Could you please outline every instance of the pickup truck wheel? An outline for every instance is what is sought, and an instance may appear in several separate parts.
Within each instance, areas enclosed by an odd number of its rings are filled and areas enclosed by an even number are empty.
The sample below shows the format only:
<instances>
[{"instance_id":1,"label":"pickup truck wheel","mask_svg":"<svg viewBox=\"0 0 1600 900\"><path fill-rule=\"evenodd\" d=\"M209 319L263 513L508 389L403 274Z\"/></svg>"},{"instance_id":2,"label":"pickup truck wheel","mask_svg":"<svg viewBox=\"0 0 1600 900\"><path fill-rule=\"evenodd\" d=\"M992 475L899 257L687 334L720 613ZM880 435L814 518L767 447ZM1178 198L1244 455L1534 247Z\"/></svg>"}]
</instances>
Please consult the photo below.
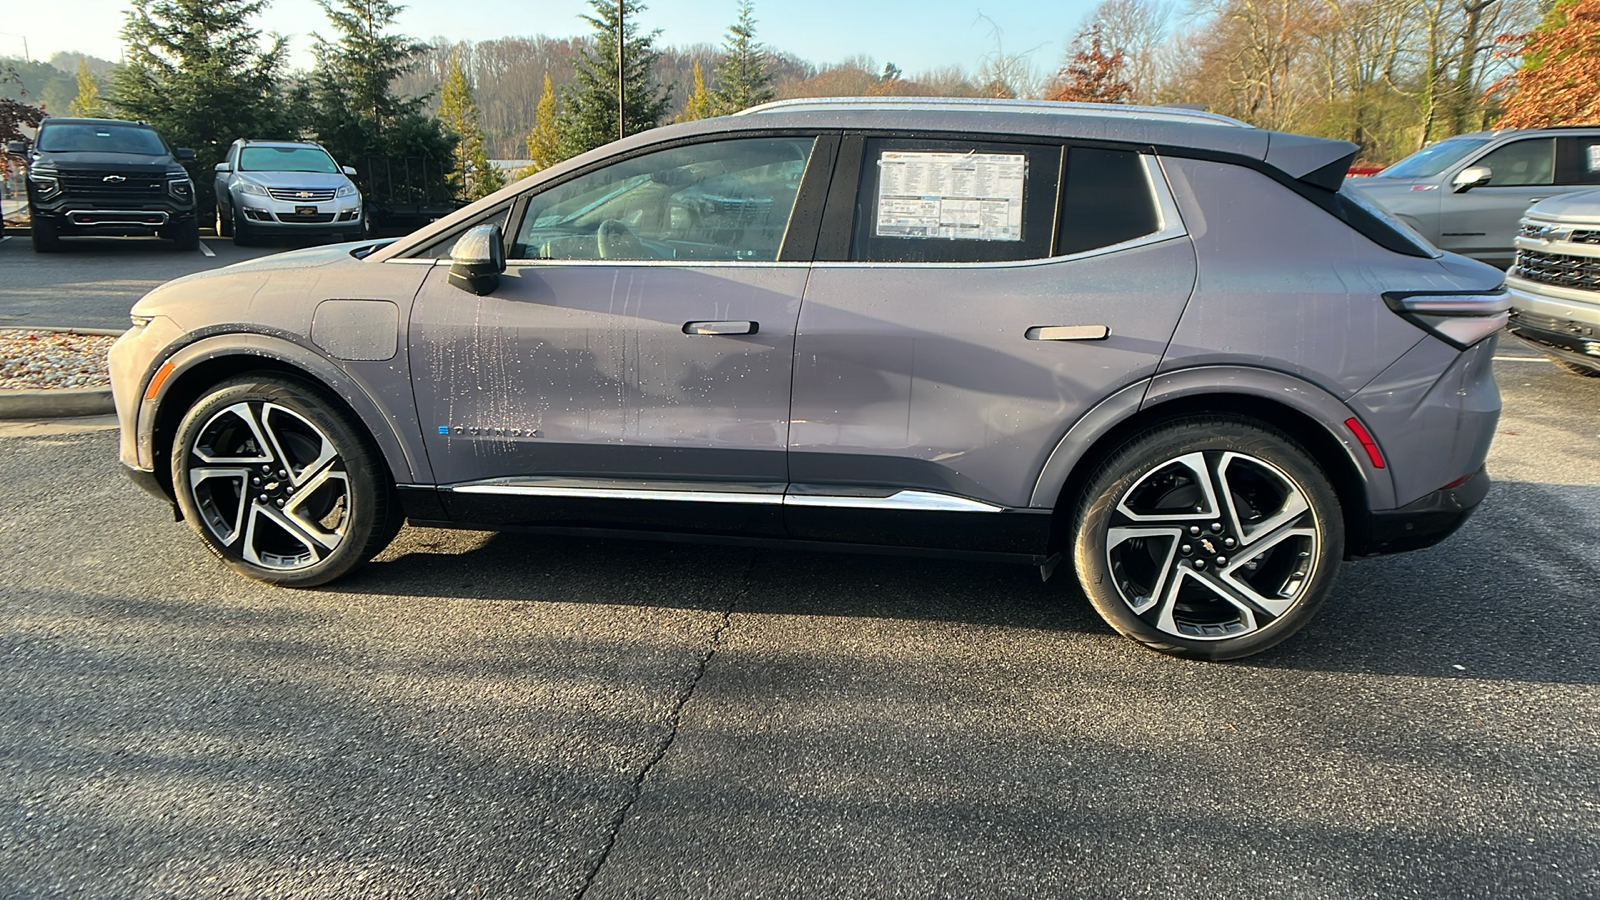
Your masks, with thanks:
<instances>
[{"instance_id":1,"label":"pickup truck wheel","mask_svg":"<svg viewBox=\"0 0 1600 900\"><path fill-rule=\"evenodd\" d=\"M34 218L31 228L31 239L33 250L39 253L47 253L58 252L61 248L58 230L52 222L41 218Z\"/></svg>"},{"instance_id":2,"label":"pickup truck wheel","mask_svg":"<svg viewBox=\"0 0 1600 900\"><path fill-rule=\"evenodd\" d=\"M1073 559L1081 586L1101 616L1117 631L1160 652L1194 659L1235 659L1265 650L1293 634L1310 619L1331 590L1344 552L1343 514L1330 481L1311 455L1286 434L1258 421L1226 416L1194 416L1163 423L1131 438L1111 454L1090 478L1075 517Z\"/></svg>"},{"instance_id":3,"label":"pickup truck wheel","mask_svg":"<svg viewBox=\"0 0 1600 900\"><path fill-rule=\"evenodd\" d=\"M199 223L195 217L173 225L169 236L174 243L175 248L181 251L193 251L199 249Z\"/></svg>"}]
</instances>

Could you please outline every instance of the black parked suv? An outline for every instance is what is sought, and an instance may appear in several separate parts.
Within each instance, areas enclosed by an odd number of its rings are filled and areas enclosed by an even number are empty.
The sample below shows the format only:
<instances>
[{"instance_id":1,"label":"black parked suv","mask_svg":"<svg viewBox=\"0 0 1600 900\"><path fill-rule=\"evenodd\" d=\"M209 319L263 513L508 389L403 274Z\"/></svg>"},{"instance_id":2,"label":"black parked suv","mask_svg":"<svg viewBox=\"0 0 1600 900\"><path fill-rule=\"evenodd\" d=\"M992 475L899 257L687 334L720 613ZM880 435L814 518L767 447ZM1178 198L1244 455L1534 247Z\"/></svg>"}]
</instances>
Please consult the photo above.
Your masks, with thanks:
<instances>
[{"instance_id":1,"label":"black parked suv","mask_svg":"<svg viewBox=\"0 0 1600 900\"><path fill-rule=\"evenodd\" d=\"M50 117L42 122L29 157L28 187L33 247L38 253L58 250L61 235L157 235L172 240L180 250L199 247L193 183L180 161L195 159L192 149L172 149L149 124L122 120ZM7 147L13 154L24 151L19 141Z\"/></svg>"}]
</instances>

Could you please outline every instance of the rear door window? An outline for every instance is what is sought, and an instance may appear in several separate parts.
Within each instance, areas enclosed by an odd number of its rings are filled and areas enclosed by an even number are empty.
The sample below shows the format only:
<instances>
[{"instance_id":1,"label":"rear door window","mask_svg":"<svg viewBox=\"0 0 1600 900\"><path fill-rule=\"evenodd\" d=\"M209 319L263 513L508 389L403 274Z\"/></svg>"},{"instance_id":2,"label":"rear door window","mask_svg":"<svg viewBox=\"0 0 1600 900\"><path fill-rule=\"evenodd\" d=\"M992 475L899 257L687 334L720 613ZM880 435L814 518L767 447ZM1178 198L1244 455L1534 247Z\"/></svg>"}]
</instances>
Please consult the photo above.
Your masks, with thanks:
<instances>
[{"instance_id":1,"label":"rear door window","mask_svg":"<svg viewBox=\"0 0 1600 900\"><path fill-rule=\"evenodd\" d=\"M856 207L850 260L874 262L996 262L1050 257L1062 152L1059 147L1024 144L951 140L875 138L866 141Z\"/></svg>"},{"instance_id":2,"label":"rear door window","mask_svg":"<svg viewBox=\"0 0 1600 900\"><path fill-rule=\"evenodd\" d=\"M1557 140L1558 157L1557 184L1588 185L1600 184L1600 135L1562 137Z\"/></svg>"},{"instance_id":3,"label":"rear door window","mask_svg":"<svg viewBox=\"0 0 1600 900\"><path fill-rule=\"evenodd\" d=\"M1071 147L1067 154L1065 186L1063 191L1056 246L1058 256L1080 253L1129 241L1157 232L1162 224L1151 178L1139 153L1129 150Z\"/></svg>"}]
</instances>

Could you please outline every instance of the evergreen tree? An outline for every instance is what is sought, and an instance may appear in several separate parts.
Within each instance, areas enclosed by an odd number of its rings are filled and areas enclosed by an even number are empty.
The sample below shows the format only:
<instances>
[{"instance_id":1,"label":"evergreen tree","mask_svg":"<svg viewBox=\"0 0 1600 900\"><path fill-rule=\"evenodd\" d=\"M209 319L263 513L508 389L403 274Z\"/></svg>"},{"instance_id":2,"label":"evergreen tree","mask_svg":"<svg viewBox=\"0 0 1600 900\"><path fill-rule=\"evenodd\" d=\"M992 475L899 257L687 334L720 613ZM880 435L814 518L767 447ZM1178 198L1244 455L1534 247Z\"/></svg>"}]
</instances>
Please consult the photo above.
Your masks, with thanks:
<instances>
[{"instance_id":1,"label":"evergreen tree","mask_svg":"<svg viewBox=\"0 0 1600 900\"><path fill-rule=\"evenodd\" d=\"M729 29L724 45L725 54L715 71L717 88L713 95L713 106L717 115L734 113L749 107L772 101L776 96L771 75L767 70L765 50L755 40L755 25L752 0L740 0L738 19Z\"/></svg>"},{"instance_id":2,"label":"evergreen tree","mask_svg":"<svg viewBox=\"0 0 1600 900\"><path fill-rule=\"evenodd\" d=\"M448 68L441 87L439 115L446 128L455 133L459 140L454 151L455 167L450 179L459 196L468 200L476 200L505 186L500 171L488 162L482 131L480 114L470 85L461 67L458 52L452 52Z\"/></svg>"},{"instance_id":3,"label":"evergreen tree","mask_svg":"<svg viewBox=\"0 0 1600 900\"><path fill-rule=\"evenodd\" d=\"M85 59L80 58L78 65L76 79L78 91L77 96L69 105L67 115L77 117L102 117L105 113L104 105L101 100L99 87L89 70Z\"/></svg>"},{"instance_id":4,"label":"evergreen tree","mask_svg":"<svg viewBox=\"0 0 1600 900\"><path fill-rule=\"evenodd\" d=\"M335 42L314 34L317 65L309 87L313 105L313 124L318 138L342 163L360 166L371 156L418 157L446 163L455 145L439 120L423 114L424 97L400 97L391 90L392 82L415 67L417 58L428 46L388 30L403 7L384 0L318 0L339 36Z\"/></svg>"},{"instance_id":5,"label":"evergreen tree","mask_svg":"<svg viewBox=\"0 0 1600 900\"><path fill-rule=\"evenodd\" d=\"M151 122L173 146L194 148L197 159L190 165L200 210L214 205L211 173L214 165L223 159L231 142L240 137L266 138L282 136L277 100L278 80L285 53L285 41L279 36L266 43L251 22L265 5L265 0L134 0L122 31L127 53L125 64L114 72L110 102L121 114Z\"/></svg>"},{"instance_id":6,"label":"evergreen tree","mask_svg":"<svg viewBox=\"0 0 1600 900\"><path fill-rule=\"evenodd\" d=\"M693 91L682 113L675 121L683 122L705 119L716 115L713 98L705 85L701 64L697 59L693 65Z\"/></svg>"},{"instance_id":7,"label":"evergreen tree","mask_svg":"<svg viewBox=\"0 0 1600 900\"><path fill-rule=\"evenodd\" d=\"M525 139L531 164L520 174L525 177L550 167L566 158L558 129L558 103L548 70L544 73L543 92L536 108L536 124Z\"/></svg>"},{"instance_id":8,"label":"evergreen tree","mask_svg":"<svg viewBox=\"0 0 1600 900\"><path fill-rule=\"evenodd\" d=\"M632 134L655 127L666 114L670 104L670 88L656 84L651 70L661 53L653 47L660 30L643 33L638 27L638 14L647 7L639 0L588 0L596 14L581 17L595 28L592 47L583 51L575 63L575 80L563 99L558 128L566 158L574 156L618 138L618 47L619 13L622 17L622 62L626 134Z\"/></svg>"}]
</instances>

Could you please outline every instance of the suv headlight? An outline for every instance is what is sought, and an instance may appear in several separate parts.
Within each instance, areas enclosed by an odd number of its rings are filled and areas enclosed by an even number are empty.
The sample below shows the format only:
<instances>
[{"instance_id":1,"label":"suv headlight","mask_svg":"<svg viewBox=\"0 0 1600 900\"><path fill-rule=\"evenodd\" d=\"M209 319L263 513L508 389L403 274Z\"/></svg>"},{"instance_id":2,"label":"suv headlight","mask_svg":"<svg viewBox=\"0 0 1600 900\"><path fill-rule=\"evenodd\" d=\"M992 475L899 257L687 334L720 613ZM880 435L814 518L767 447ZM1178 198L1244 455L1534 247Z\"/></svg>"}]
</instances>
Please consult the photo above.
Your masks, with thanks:
<instances>
[{"instance_id":1,"label":"suv headlight","mask_svg":"<svg viewBox=\"0 0 1600 900\"><path fill-rule=\"evenodd\" d=\"M346 184L346 185L339 187L336 193L336 197L347 197L357 195L357 188L352 184Z\"/></svg>"},{"instance_id":2,"label":"suv headlight","mask_svg":"<svg viewBox=\"0 0 1600 900\"><path fill-rule=\"evenodd\" d=\"M54 171L47 170L43 171L31 170L28 173L28 181L33 184L38 195L45 200L61 192L59 182Z\"/></svg>"},{"instance_id":3,"label":"suv headlight","mask_svg":"<svg viewBox=\"0 0 1600 900\"><path fill-rule=\"evenodd\" d=\"M265 197L270 196L267 189L263 186L253 182L245 180L240 180L236 184L240 192L244 194Z\"/></svg>"},{"instance_id":4,"label":"suv headlight","mask_svg":"<svg viewBox=\"0 0 1600 900\"><path fill-rule=\"evenodd\" d=\"M169 177L168 186L169 192L177 199L186 201L193 198L193 182L186 176Z\"/></svg>"}]
</instances>

